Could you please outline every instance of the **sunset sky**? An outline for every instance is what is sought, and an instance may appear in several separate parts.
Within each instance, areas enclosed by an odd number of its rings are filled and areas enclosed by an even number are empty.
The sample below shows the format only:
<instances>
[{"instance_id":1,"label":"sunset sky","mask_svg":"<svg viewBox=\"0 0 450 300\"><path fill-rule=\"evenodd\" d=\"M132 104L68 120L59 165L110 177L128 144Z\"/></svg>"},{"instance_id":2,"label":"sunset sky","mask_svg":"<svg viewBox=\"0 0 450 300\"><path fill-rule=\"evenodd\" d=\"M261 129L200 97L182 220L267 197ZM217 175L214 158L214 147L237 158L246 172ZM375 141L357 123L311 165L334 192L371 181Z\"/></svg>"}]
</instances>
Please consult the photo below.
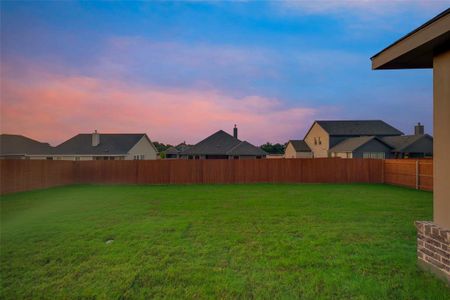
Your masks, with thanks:
<instances>
[{"instance_id":1,"label":"sunset sky","mask_svg":"<svg viewBox=\"0 0 450 300\"><path fill-rule=\"evenodd\" d=\"M175 144L183 141L195 143L221 128L231 133L234 124L238 125L240 138L259 145L267 141L283 143L290 139L302 139L314 119L382 119L407 133L411 133L415 122L424 122L427 133L432 133L432 70L371 71L370 57L448 7L450 1L367 1L348 2L262 2L242 1L233 3L192 1L176 2L1 2L1 133L21 134L56 145L78 133L99 132L147 133L152 140Z\"/></svg>"}]
</instances>

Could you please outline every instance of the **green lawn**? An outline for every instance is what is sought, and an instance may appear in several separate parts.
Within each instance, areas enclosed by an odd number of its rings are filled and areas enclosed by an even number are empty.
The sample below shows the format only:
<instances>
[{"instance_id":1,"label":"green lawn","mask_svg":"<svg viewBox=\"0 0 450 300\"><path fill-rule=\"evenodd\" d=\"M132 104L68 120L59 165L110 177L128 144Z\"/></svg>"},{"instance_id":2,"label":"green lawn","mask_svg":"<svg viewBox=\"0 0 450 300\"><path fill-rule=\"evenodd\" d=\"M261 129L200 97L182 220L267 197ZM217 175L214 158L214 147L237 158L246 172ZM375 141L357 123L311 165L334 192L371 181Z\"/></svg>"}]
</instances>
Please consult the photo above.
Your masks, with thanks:
<instances>
[{"instance_id":1,"label":"green lawn","mask_svg":"<svg viewBox=\"0 0 450 300\"><path fill-rule=\"evenodd\" d=\"M450 291L443 283L416 267L416 232L413 221L432 219L432 193L381 185L290 185L255 184L251 185L96 186L86 185L72 186L14 194L1 197L1 298L108 298L223 298L386 299L449 299Z\"/></svg>"}]
</instances>

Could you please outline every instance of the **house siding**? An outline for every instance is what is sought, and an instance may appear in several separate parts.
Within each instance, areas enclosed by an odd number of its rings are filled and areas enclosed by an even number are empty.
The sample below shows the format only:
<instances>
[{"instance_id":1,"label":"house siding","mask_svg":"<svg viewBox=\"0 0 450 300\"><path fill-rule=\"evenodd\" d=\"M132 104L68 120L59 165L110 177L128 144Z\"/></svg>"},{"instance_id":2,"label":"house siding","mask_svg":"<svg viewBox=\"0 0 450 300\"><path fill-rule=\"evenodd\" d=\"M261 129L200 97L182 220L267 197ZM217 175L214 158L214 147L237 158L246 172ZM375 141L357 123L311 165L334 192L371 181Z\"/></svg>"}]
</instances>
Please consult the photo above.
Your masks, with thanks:
<instances>
[{"instance_id":1,"label":"house siding","mask_svg":"<svg viewBox=\"0 0 450 300\"><path fill-rule=\"evenodd\" d=\"M450 145L450 84L450 51L448 51L435 56L433 61L434 93L434 145L434 180L433 184L434 198L434 222L443 228L450 229L450 220L449 216L450 206L450 184L448 184L450 176L450 157L449 153Z\"/></svg>"},{"instance_id":2,"label":"house siding","mask_svg":"<svg viewBox=\"0 0 450 300\"><path fill-rule=\"evenodd\" d=\"M353 158L353 156L352 152L332 152L331 155L331 157L342 158Z\"/></svg>"},{"instance_id":3,"label":"house siding","mask_svg":"<svg viewBox=\"0 0 450 300\"><path fill-rule=\"evenodd\" d=\"M289 142L287 146L286 146L284 158L311 158L313 157L313 153L311 152L297 152L291 142Z\"/></svg>"},{"instance_id":4,"label":"house siding","mask_svg":"<svg viewBox=\"0 0 450 300\"><path fill-rule=\"evenodd\" d=\"M375 139L374 139L360 147L354 151L352 157L355 158L363 158L364 153L375 152L375 153L379 153L384 152L385 154L385 158L389 158L391 154L391 148L379 141Z\"/></svg>"},{"instance_id":5,"label":"house siding","mask_svg":"<svg viewBox=\"0 0 450 300\"><path fill-rule=\"evenodd\" d=\"M324 157L328 157L329 143L329 135L318 123L314 123L312 127L306 136L304 140L311 150L313 154L313 157L317 158ZM317 142L315 144L315 137ZM320 138L320 143L318 142Z\"/></svg>"},{"instance_id":6,"label":"house siding","mask_svg":"<svg viewBox=\"0 0 450 300\"><path fill-rule=\"evenodd\" d=\"M286 147L285 152L285 153L284 157L287 158L295 158L296 156L296 152L291 142L290 141Z\"/></svg>"},{"instance_id":7,"label":"house siding","mask_svg":"<svg viewBox=\"0 0 450 300\"><path fill-rule=\"evenodd\" d=\"M144 160L153 160L157 159L158 154L153 144L144 136L139 141L139 142L131 148L128 154L125 158L125 160L133 160L135 155L144 155Z\"/></svg>"}]
</instances>

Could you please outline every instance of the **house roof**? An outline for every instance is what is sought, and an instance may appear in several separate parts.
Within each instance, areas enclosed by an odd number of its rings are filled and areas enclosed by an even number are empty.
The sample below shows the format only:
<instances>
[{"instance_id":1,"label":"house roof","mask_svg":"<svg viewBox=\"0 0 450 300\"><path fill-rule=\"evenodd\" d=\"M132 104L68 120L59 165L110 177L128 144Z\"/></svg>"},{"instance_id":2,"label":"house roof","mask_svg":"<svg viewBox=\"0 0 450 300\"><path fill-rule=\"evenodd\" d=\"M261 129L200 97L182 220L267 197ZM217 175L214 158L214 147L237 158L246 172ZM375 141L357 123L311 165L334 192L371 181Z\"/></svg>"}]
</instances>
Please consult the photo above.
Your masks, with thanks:
<instances>
[{"instance_id":1,"label":"house roof","mask_svg":"<svg viewBox=\"0 0 450 300\"><path fill-rule=\"evenodd\" d=\"M374 136L362 136L360 137L355 137L346 139L329 150L332 152L352 152L356 150L362 146L373 140L376 140L382 143L387 145L388 147L393 148L390 145L378 138Z\"/></svg>"},{"instance_id":2,"label":"house roof","mask_svg":"<svg viewBox=\"0 0 450 300\"><path fill-rule=\"evenodd\" d=\"M290 143L294 148L296 152L311 152L311 150L304 140L291 140L287 143Z\"/></svg>"},{"instance_id":3,"label":"house roof","mask_svg":"<svg viewBox=\"0 0 450 300\"><path fill-rule=\"evenodd\" d=\"M432 68L433 64L433 56L438 52L450 49L450 7L441 13L398 40L383 50L371 57L372 63L372 69L396 69L419 68Z\"/></svg>"},{"instance_id":4,"label":"house roof","mask_svg":"<svg viewBox=\"0 0 450 300\"><path fill-rule=\"evenodd\" d=\"M181 154L186 155L265 155L268 154L261 149L245 141L241 141L222 130L220 130L188 149L181 152Z\"/></svg>"},{"instance_id":5,"label":"house roof","mask_svg":"<svg viewBox=\"0 0 450 300\"><path fill-rule=\"evenodd\" d=\"M180 151L176 148L172 146L173 147L170 147L163 152L166 154L179 154Z\"/></svg>"},{"instance_id":6,"label":"house roof","mask_svg":"<svg viewBox=\"0 0 450 300\"><path fill-rule=\"evenodd\" d=\"M232 156L237 155L241 155L245 156L246 155L258 155L262 156L263 155L267 155L267 153L263 150L262 149L251 144L246 141L242 141L234 147L227 151L226 154Z\"/></svg>"},{"instance_id":7,"label":"house roof","mask_svg":"<svg viewBox=\"0 0 450 300\"><path fill-rule=\"evenodd\" d=\"M29 155L46 154L50 154L53 148L47 143L43 143L29 138L21 135L5 134L0 134L0 155Z\"/></svg>"},{"instance_id":8,"label":"house roof","mask_svg":"<svg viewBox=\"0 0 450 300\"><path fill-rule=\"evenodd\" d=\"M393 152L406 152L407 148L411 146L417 142L423 139L429 139L433 140L433 139L430 135L426 134L422 135L407 135L401 136L383 137L382 140L393 147L394 148ZM428 152L427 149L423 149L425 150L421 152Z\"/></svg>"},{"instance_id":9,"label":"house roof","mask_svg":"<svg viewBox=\"0 0 450 300\"><path fill-rule=\"evenodd\" d=\"M190 148L192 146L185 143L187 142L182 142L184 143L180 143L180 144L174 147L180 152L184 151Z\"/></svg>"},{"instance_id":10,"label":"house roof","mask_svg":"<svg viewBox=\"0 0 450 300\"><path fill-rule=\"evenodd\" d=\"M92 134L79 134L57 146L54 150L54 154L67 155L73 154L86 155L126 155L132 147L144 137L148 139L147 135L143 133L137 134L99 134L100 138L100 143L96 146L92 146Z\"/></svg>"},{"instance_id":11,"label":"house roof","mask_svg":"<svg viewBox=\"0 0 450 300\"><path fill-rule=\"evenodd\" d=\"M320 120L314 122L318 124L330 135L339 136L389 136L402 135L402 132L381 120Z\"/></svg>"}]
</instances>

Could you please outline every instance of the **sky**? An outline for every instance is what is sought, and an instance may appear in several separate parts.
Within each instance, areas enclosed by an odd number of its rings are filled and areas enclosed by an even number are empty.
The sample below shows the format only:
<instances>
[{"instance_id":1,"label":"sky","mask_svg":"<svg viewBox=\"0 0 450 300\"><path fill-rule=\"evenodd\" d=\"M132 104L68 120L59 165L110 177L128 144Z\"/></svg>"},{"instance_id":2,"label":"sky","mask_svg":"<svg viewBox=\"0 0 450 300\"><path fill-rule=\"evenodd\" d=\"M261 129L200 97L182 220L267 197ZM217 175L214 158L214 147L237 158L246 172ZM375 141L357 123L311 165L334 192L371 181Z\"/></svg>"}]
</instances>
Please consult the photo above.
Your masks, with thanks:
<instances>
[{"instance_id":1,"label":"sky","mask_svg":"<svg viewBox=\"0 0 450 300\"><path fill-rule=\"evenodd\" d=\"M2 133L20 134L56 145L79 133L89 133L97 130L101 133L147 133L151 140L174 144L182 142L196 143L221 128L231 134L234 123L238 126L240 139L259 145L269 141L284 143L291 139L302 139L314 120L335 119L381 119L408 134L417 122L424 123L426 132L432 134L432 69L371 71L370 57L450 6L450 1L431 0L391 1L375 0L337 1L149 1L145 2L55 1L1 1L1 78L0 128Z\"/></svg>"}]
</instances>

